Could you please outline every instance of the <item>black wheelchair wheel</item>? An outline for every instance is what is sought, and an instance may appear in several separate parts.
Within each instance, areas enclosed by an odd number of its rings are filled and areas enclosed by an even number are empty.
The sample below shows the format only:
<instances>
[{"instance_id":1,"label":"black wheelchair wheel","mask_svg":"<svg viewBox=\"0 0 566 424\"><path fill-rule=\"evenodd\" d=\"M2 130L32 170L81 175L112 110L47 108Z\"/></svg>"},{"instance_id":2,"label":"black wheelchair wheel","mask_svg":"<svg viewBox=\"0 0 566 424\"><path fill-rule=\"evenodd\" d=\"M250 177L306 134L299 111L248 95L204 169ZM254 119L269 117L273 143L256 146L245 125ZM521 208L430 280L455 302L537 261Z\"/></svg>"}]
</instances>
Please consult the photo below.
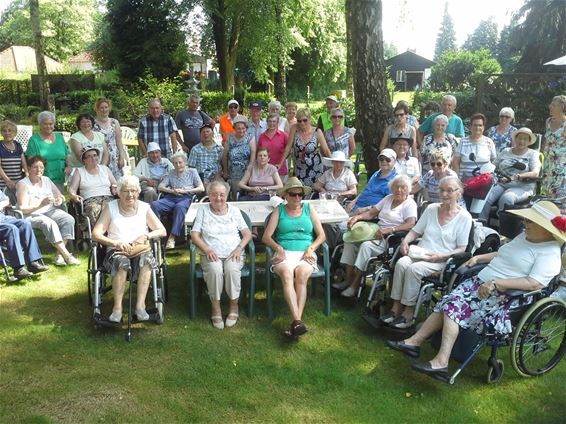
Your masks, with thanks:
<instances>
[{"instance_id":1,"label":"black wheelchair wheel","mask_svg":"<svg viewBox=\"0 0 566 424\"><path fill-rule=\"evenodd\" d=\"M89 301L91 308L94 304L93 300L94 290L93 284L95 284L95 278L94 274L95 270L93 270L93 264L94 260L93 255L93 251L92 249L89 253L88 257L87 278L87 282Z\"/></svg>"},{"instance_id":2,"label":"black wheelchair wheel","mask_svg":"<svg viewBox=\"0 0 566 424\"><path fill-rule=\"evenodd\" d=\"M511 358L512 364L517 373L524 377L538 376L550 371L558 364L566 352L566 303L556 298L545 298L532 305L519 322L515 330L511 346Z\"/></svg>"},{"instance_id":3,"label":"black wheelchair wheel","mask_svg":"<svg viewBox=\"0 0 566 424\"><path fill-rule=\"evenodd\" d=\"M488 372L486 378L486 382L489 384L494 384L498 383L501 379L503 375L504 371L504 361L497 359L494 364L490 362L488 365Z\"/></svg>"}]
</instances>

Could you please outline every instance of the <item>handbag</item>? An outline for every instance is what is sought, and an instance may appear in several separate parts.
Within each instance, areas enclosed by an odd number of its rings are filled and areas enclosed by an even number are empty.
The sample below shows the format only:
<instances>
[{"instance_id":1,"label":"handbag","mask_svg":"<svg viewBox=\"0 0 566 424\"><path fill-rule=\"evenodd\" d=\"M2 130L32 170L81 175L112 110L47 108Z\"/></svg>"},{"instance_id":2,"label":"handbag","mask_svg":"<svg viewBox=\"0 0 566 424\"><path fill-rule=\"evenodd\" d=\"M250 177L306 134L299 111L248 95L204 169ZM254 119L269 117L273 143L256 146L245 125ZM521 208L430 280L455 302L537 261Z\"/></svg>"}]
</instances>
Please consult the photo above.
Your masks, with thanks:
<instances>
[{"instance_id":1,"label":"handbag","mask_svg":"<svg viewBox=\"0 0 566 424\"><path fill-rule=\"evenodd\" d=\"M151 247L148 240L144 241L146 242L140 243L133 243L130 252L122 251L116 251L115 254L123 255L131 259L136 257L151 250Z\"/></svg>"},{"instance_id":2,"label":"handbag","mask_svg":"<svg viewBox=\"0 0 566 424\"><path fill-rule=\"evenodd\" d=\"M484 199L491 188L493 183L493 177L491 173L483 173L469 179L464 185L464 196L470 197L478 199Z\"/></svg>"}]
</instances>

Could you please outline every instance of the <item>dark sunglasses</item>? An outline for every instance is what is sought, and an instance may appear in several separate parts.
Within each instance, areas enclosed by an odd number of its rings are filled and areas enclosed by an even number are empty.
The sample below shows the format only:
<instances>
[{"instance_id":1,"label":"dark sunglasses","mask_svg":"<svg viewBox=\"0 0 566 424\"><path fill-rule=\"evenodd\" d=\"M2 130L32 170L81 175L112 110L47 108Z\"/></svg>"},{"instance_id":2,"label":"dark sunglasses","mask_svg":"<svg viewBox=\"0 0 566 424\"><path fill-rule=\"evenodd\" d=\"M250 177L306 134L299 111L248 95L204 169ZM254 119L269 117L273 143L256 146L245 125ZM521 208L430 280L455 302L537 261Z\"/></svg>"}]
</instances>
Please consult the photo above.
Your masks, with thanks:
<instances>
[{"instance_id":1,"label":"dark sunglasses","mask_svg":"<svg viewBox=\"0 0 566 424\"><path fill-rule=\"evenodd\" d=\"M232 109L237 109L240 108L236 105L230 105L229 108Z\"/></svg>"},{"instance_id":2,"label":"dark sunglasses","mask_svg":"<svg viewBox=\"0 0 566 424\"><path fill-rule=\"evenodd\" d=\"M306 119L298 119L297 122L301 123L305 123L309 121L309 120L305 118Z\"/></svg>"},{"instance_id":3,"label":"dark sunglasses","mask_svg":"<svg viewBox=\"0 0 566 424\"><path fill-rule=\"evenodd\" d=\"M304 193L302 192L287 192L287 196L288 195L292 197L304 197Z\"/></svg>"},{"instance_id":4,"label":"dark sunglasses","mask_svg":"<svg viewBox=\"0 0 566 424\"><path fill-rule=\"evenodd\" d=\"M445 164L442 162L431 162L430 165L432 167L441 167Z\"/></svg>"},{"instance_id":5,"label":"dark sunglasses","mask_svg":"<svg viewBox=\"0 0 566 424\"><path fill-rule=\"evenodd\" d=\"M330 118L335 119L341 119L345 116L335 115L334 115Z\"/></svg>"},{"instance_id":6,"label":"dark sunglasses","mask_svg":"<svg viewBox=\"0 0 566 424\"><path fill-rule=\"evenodd\" d=\"M384 156L379 156L379 161L385 161L389 163L391 162L391 158Z\"/></svg>"}]
</instances>

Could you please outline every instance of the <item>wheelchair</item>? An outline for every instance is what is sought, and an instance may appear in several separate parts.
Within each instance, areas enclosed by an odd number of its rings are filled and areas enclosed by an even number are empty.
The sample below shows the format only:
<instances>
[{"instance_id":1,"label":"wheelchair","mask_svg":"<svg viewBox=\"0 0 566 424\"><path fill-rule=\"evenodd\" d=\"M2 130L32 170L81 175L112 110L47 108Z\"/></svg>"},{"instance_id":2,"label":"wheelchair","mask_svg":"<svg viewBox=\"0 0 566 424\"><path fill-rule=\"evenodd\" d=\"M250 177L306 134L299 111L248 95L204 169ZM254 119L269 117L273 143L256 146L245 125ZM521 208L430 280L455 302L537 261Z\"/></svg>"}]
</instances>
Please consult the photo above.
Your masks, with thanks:
<instances>
[{"instance_id":1,"label":"wheelchair","mask_svg":"<svg viewBox=\"0 0 566 424\"><path fill-rule=\"evenodd\" d=\"M103 299L105 294L112 290L112 285L109 270L105 269L103 262L108 248L97 243L93 243L88 258L87 282L89 301L92 308L92 316L95 328L100 328L104 327L117 329L121 327L121 323L114 323L109 321L107 316L103 315ZM153 239L151 242L152 251L156 261L156 266L151 269L150 290L153 296L153 300L155 308L146 310L150 317L149 321L155 322L157 324L163 324L164 320L164 305L167 300L167 287L165 254L161 246L160 240ZM128 289L128 302L127 329L126 340L131 342L132 336L132 329L133 319L132 315L133 307L132 300L133 302L132 288L134 281L132 281L129 274L127 278L130 283Z\"/></svg>"},{"instance_id":2,"label":"wheelchair","mask_svg":"<svg viewBox=\"0 0 566 424\"><path fill-rule=\"evenodd\" d=\"M92 234L92 230L94 223L90 222L90 218L84 213L84 204L82 200L78 203L72 202L67 203L69 212L75 219L75 250L87 252L91 246Z\"/></svg>"},{"instance_id":3,"label":"wheelchair","mask_svg":"<svg viewBox=\"0 0 566 424\"><path fill-rule=\"evenodd\" d=\"M461 330L454 346L451 357L462 364L444 382L452 385L458 376L484 347L489 347L491 352L487 364L486 383L491 384L498 383L502 378L504 371L504 362L497 358L497 350L501 347L510 347L510 357L512 366L519 375L525 377L540 376L552 370L559 363L566 352L566 303L558 298L548 297L558 284L558 276L547 287L539 290L528 292L517 290L508 290L507 293L510 297L510 317L513 330L511 334L504 335L498 334L489 327L481 336L470 330ZM455 272L460 278L465 279L475 275L488 264L479 264L470 268L460 269ZM437 333L430 339L434 348L440 347L441 334Z\"/></svg>"}]
</instances>

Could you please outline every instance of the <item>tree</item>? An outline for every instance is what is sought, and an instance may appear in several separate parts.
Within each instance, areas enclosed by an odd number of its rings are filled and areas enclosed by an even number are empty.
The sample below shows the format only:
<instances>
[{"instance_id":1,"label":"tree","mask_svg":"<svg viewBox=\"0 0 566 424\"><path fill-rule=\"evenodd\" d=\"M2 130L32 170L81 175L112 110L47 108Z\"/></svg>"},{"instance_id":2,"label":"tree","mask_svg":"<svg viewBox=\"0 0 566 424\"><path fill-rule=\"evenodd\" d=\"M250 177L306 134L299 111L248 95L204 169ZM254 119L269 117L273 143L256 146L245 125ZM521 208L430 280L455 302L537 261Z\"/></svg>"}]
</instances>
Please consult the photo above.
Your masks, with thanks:
<instances>
[{"instance_id":1,"label":"tree","mask_svg":"<svg viewBox=\"0 0 566 424\"><path fill-rule=\"evenodd\" d=\"M475 85L474 77L479 74L484 74L497 73L501 72L501 67L497 61L490 57L490 53L486 48L475 52L466 51L450 52L443 54L437 64L432 67L430 80L431 88L438 91L442 91L446 90L453 91L463 91Z\"/></svg>"},{"instance_id":2,"label":"tree","mask_svg":"<svg viewBox=\"0 0 566 424\"><path fill-rule=\"evenodd\" d=\"M38 0L30 0L29 4L31 25L33 34L37 70L38 74L39 89L40 107L45 110L48 109L48 90L46 77L47 71L43 49L43 44L40 23L40 13Z\"/></svg>"},{"instance_id":3,"label":"tree","mask_svg":"<svg viewBox=\"0 0 566 424\"><path fill-rule=\"evenodd\" d=\"M385 42L384 45L384 59L386 60L398 55L399 54L397 49L395 45L394 44Z\"/></svg>"},{"instance_id":4,"label":"tree","mask_svg":"<svg viewBox=\"0 0 566 424\"><path fill-rule=\"evenodd\" d=\"M511 31L512 49L521 56L515 68L516 72L542 72L552 70L547 67L542 67L543 63L564 55L566 51L566 6L563 0L526 0L524 5L514 16L513 21L519 22L524 18L522 22L513 27Z\"/></svg>"},{"instance_id":5,"label":"tree","mask_svg":"<svg viewBox=\"0 0 566 424\"><path fill-rule=\"evenodd\" d=\"M63 61L84 50L95 40L95 28L100 17L97 7L96 0L39 0L39 12L41 16L41 30L45 54L57 60ZM23 45L33 47L34 43L28 0L15 0L4 13L0 21L0 51L13 45Z\"/></svg>"},{"instance_id":6,"label":"tree","mask_svg":"<svg viewBox=\"0 0 566 424\"><path fill-rule=\"evenodd\" d=\"M496 51L496 57L502 68L503 72L512 72L520 57L514 50L512 47L512 43L511 34L513 30L512 25L505 25L500 34L498 43Z\"/></svg>"},{"instance_id":7,"label":"tree","mask_svg":"<svg viewBox=\"0 0 566 424\"><path fill-rule=\"evenodd\" d=\"M368 178L379 168L378 160L379 144L385 130L390 112L390 97L387 88L386 68L383 55L384 51L382 31L382 0L346 0L345 4L348 21L347 26L350 33L353 71L354 91L356 102L356 117L357 127L356 138L362 142Z\"/></svg>"},{"instance_id":8,"label":"tree","mask_svg":"<svg viewBox=\"0 0 566 424\"><path fill-rule=\"evenodd\" d=\"M104 54L108 58L107 63L115 66L123 79L133 81L145 74L148 69L153 76L160 78L176 76L185 68L188 59L188 54L186 46L184 33L180 29L183 23L182 16L175 0L109 0L107 13L105 19L108 23L109 40L110 44L104 46L100 54Z\"/></svg>"},{"instance_id":9,"label":"tree","mask_svg":"<svg viewBox=\"0 0 566 424\"><path fill-rule=\"evenodd\" d=\"M462 49L472 51L477 51L481 49L487 49L490 53L492 57L496 57L498 41L498 35L497 24L491 19L487 20L482 20L473 33L469 35L467 39L462 46Z\"/></svg>"},{"instance_id":10,"label":"tree","mask_svg":"<svg viewBox=\"0 0 566 424\"><path fill-rule=\"evenodd\" d=\"M454 26L453 21L448 11L448 5L449 4L445 3L443 19L441 25L436 41L435 48L434 61L438 61L442 55L446 52L451 51L456 51L456 38Z\"/></svg>"}]
</instances>

